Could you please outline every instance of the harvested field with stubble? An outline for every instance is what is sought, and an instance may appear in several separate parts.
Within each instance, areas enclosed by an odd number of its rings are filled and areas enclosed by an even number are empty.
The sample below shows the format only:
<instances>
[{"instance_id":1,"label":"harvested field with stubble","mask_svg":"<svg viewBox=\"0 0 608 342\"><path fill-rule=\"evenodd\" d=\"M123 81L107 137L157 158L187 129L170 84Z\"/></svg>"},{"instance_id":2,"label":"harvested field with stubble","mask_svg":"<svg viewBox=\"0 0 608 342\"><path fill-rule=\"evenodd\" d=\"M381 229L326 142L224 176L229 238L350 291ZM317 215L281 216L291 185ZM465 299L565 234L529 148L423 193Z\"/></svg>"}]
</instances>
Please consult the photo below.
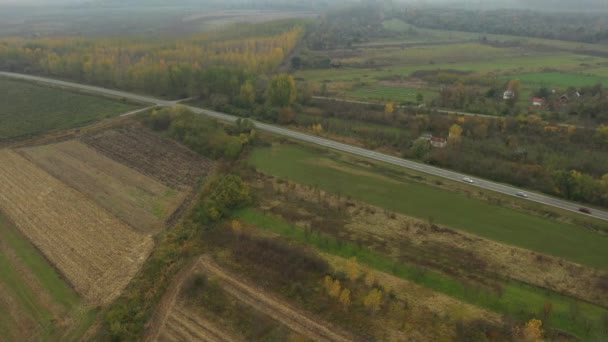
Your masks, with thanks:
<instances>
[{"instance_id":1,"label":"harvested field with stubble","mask_svg":"<svg viewBox=\"0 0 608 342\"><path fill-rule=\"evenodd\" d=\"M194 186L201 177L209 173L212 167L212 162L173 140L163 138L151 131L139 125L133 125L102 131L82 138L83 142L110 158L130 167L174 189L190 188Z\"/></svg>"},{"instance_id":2,"label":"harvested field with stubble","mask_svg":"<svg viewBox=\"0 0 608 342\"><path fill-rule=\"evenodd\" d=\"M19 153L56 178L73 188L93 199L96 203L139 231L146 233L155 233L164 227L164 222L180 205L188 194L184 191L174 190L159 182L111 159L99 153L95 150L80 142L72 140L59 143L20 149Z\"/></svg>"},{"instance_id":3,"label":"harvested field with stubble","mask_svg":"<svg viewBox=\"0 0 608 342\"><path fill-rule=\"evenodd\" d=\"M34 164L13 151L3 150L0 153L0 207L13 222L18 229L30 240L86 300L89 304L98 305L106 304L115 299L136 273L149 254L153 246L152 237L134 231L127 225L99 206L86 196L68 187L39 168Z\"/></svg>"}]
</instances>

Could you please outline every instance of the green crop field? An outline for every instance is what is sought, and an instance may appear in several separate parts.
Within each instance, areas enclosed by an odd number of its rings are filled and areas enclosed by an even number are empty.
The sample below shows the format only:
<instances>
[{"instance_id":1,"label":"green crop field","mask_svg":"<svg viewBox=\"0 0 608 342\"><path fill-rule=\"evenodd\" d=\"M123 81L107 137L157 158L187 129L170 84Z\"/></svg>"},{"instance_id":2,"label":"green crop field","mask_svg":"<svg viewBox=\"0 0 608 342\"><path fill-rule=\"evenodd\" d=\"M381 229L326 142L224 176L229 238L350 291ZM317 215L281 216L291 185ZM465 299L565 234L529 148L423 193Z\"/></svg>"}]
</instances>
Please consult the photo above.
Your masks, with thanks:
<instances>
[{"instance_id":1,"label":"green crop field","mask_svg":"<svg viewBox=\"0 0 608 342\"><path fill-rule=\"evenodd\" d=\"M365 167L348 162L342 154L331 152L326 153L296 145L278 145L271 148L261 148L254 151L249 160L259 171L305 184L314 185L335 193L340 193L394 211L415 217L426 219L497 241L564 258L575 262L602 269L608 269L608 236L595 233L583 228L550 220L494 205L475 199L469 198L464 194L447 191L417 182L385 175L378 171L378 166Z\"/></svg>"},{"instance_id":2,"label":"green crop field","mask_svg":"<svg viewBox=\"0 0 608 342\"><path fill-rule=\"evenodd\" d=\"M593 85L599 83L606 85L608 85L608 77L594 76L582 74L551 72L545 73L517 74L500 77L506 80L511 79L519 79L522 83L523 86L547 87L548 88L555 87L566 88L571 86L574 87L579 87Z\"/></svg>"},{"instance_id":3,"label":"green crop field","mask_svg":"<svg viewBox=\"0 0 608 342\"><path fill-rule=\"evenodd\" d=\"M561 71L581 71L580 63L587 63L591 67L600 65L604 62L608 62L608 59L572 54L558 54L556 55L542 55L524 56L513 58L501 58L487 61L426 64L410 65L396 63L390 67L376 68L360 68L320 69L306 70L297 72L294 76L310 81L321 81L325 80L338 81L351 81L377 79L384 77L397 75L402 76L408 76L415 71L420 70L456 70L483 73L498 73L505 74L509 73L540 72L548 66L558 66Z\"/></svg>"},{"instance_id":4,"label":"green crop field","mask_svg":"<svg viewBox=\"0 0 608 342\"><path fill-rule=\"evenodd\" d=\"M0 77L0 140L25 136L29 136L53 130L64 129L80 126L102 119L112 117L139 108L134 104L121 102L116 100L49 87Z\"/></svg>"},{"instance_id":5,"label":"green crop field","mask_svg":"<svg viewBox=\"0 0 608 342\"><path fill-rule=\"evenodd\" d=\"M80 298L30 242L21 235L14 226L0 214L0 235L3 239L0 243L0 291L0 303L7 300L15 306L11 308L12 316L7 308L0 308L3 319L0 319L0 335L11 340L18 340L27 334L33 333L41 339L56 339L60 336L71 336L75 340L84 333L93 322L96 316L96 311L86 309ZM33 331L18 331L24 327L18 322L29 322L37 328ZM56 329L55 323L60 320L70 320L69 328Z\"/></svg>"},{"instance_id":6,"label":"green crop field","mask_svg":"<svg viewBox=\"0 0 608 342\"><path fill-rule=\"evenodd\" d=\"M285 221L279 217L268 215L253 209L245 209L238 212L236 216L242 221L262 229L269 230L289 239L310 245L322 252L331 254L346 258L356 257L358 261L380 271L393 274L401 278L412 281L435 291L440 292L468 303L500 313L508 314L519 319L524 320L541 312L546 303L551 303L553 309L551 321L551 326L574 334L580 337L593 337L601 328L601 318L608 313L606 309L567 297L554 292L537 288L513 281L503 281L504 290L502 295L469 289L459 280L444 274L431 271L421 272L412 265L401 262L396 262L389 257L378 254L366 248L350 243L337 241L327 236L319 234L308 234L302 229ZM571 308L574 304L577 308L582 317L575 320L571 315ZM586 329L587 321L592 325L590 330Z\"/></svg>"},{"instance_id":7,"label":"green crop field","mask_svg":"<svg viewBox=\"0 0 608 342\"><path fill-rule=\"evenodd\" d=\"M374 86L370 87L357 88L344 94L347 97L351 97L364 99L377 100L401 102L416 102L417 94L422 94L424 99L425 100L429 100L437 95L437 93L426 89L419 89L403 88L383 86Z\"/></svg>"},{"instance_id":8,"label":"green crop field","mask_svg":"<svg viewBox=\"0 0 608 342\"><path fill-rule=\"evenodd\" d=\"M395 32L405 32L411 29L413 29L413 26L408 24L403 21L399 19L389 19L391 20L386 20L382 22L382 26L387 30Z\"/></svg>"}]
</instances>

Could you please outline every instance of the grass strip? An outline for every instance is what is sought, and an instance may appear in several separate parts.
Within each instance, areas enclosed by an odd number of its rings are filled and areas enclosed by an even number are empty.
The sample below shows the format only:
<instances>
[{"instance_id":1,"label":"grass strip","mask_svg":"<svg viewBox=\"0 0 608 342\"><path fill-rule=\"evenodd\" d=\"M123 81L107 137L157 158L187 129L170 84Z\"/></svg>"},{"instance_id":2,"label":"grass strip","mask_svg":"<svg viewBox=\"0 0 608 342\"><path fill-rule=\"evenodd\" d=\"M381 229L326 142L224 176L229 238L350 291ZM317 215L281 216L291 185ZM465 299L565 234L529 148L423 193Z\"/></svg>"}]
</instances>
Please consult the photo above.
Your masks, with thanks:
<instances>
[{"instance_id":1,"label":"grass strip","mask_svg":"<svg viewBox=\"0 0 608 342\"><path fill-rule=\"evenodd\" d=\"M238 211L235 216L244 222L273 232L294 241L307 244L323 252L345 258L356 257L359 262L380 271L392 274L400 278L408 280L430 289L471 304L523 320L540 315L546 303L552 303L552 313L548 323L551 327L562 330L583 338L600 337L601 321L602 316L608 315L608 310L550 291L513 281L503 282L503 290L501 294L494 293L465 285L462 281L440 273L419 268L405 263L397 262L392 259L351 243L340 241L322 234L312 234L275 216L267 215L256 210L248 208Z\"/></svg>"}]
</instances>

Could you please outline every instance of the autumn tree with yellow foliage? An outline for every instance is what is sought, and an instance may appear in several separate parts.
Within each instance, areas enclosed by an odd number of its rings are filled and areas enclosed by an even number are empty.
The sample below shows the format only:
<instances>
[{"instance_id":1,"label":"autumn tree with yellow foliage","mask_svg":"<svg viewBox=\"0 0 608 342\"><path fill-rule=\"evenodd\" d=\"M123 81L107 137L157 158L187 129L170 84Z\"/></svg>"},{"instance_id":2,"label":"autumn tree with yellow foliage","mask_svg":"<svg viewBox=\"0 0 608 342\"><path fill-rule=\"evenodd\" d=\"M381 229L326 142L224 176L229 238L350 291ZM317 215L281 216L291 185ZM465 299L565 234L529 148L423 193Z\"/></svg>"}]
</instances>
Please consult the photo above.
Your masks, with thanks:
<instances>
[{"instance_id":1,"label":"autumn tree with yellow foliage","mask_svg":"<svg viewBox=\"0 0 608 342\"><path fill-rule=\"evenodd\" d=\"M193 35L185 38L131 37L101 38L57 37L30 39L10 38L0 39L0 69L10 68L3 61L10 61L10 67L12 71L48 75L110 87L172 97L191 96L215 92L238 97L242 84L253 74L267 74L273 72L283 61L286 55L294 49L305 29L297 22L285 22L280 33L275 29L263 30L265 23L252 26L252 33L227 30ZM250 104L251 96L247 86L243 99Z\"/></svg>"},{"instance_id":2,"label":"autumn tree with yellow foliage","mask_svg":"<svg viewBox=\"0 0 608 342\"><path fill-rule=\"evenodd\" d=\"M323 133L323 128L321 124L314 124L311 126L311 130L314 134L319 135Z\"/></svg>"},{"instance_id":3,"label":"autumn tree with yellow foliage","mask_svg":"<svg viewBox=\"0 0 608 342\"><path fill-rule=\"evenodd\" d=\"M368 294L364 299L363 302L364 306L373 313L377 312L380 308L382 303L382 298L383 294L381 290L374 288Z\"/></svg>"},{"instance_id":4,"label":"autumn tree with yellow foliage","mask_svg":"<svg viewBox=\"0 0 608 342\"><path fill-rule=\"evenodd\" d=\"M344 288L340 294L339 299L340 303L343 305L344 309L348 309L351 303L351 299L350 295L351 293L349 289Z\"/></svg>"},{"instance_id":5,"label":"autumn tree with yellow foliage","mask_svg":"<svg viewBox=\"0 0 608 342\"><path fill-rule=\"evenodd\" d=\"M543 331L542 326L543 322L538 319L531 319L522 327L516 327L513 332L516 338L517 338L523 342L539 342L543 341L544 329Z\"/></svg>"},{"instance_id":6,"label":"autumn tree with yellow foliage","mask_svg":"<svg viewBox=\"0 0 608 342\"><path fill-rule=\"evenodd\" d=\"M393 102L388 102L385 106L385 113L388 114L392 114L395 110L395 106Z\"/></svg>"},{"instance_id":7,"label":"autumn tree with yellow foliage","mask_svg":"<svg viewBox=\"0 0 608 342\"><path fill-rule=\"evenodd\" d=\"M353 257L349 259L348 259L346 263L346 273L349 279L355 281L359 279L362 274L361 267L357 261L357 257Z\"/></svg>"}]
</instances>

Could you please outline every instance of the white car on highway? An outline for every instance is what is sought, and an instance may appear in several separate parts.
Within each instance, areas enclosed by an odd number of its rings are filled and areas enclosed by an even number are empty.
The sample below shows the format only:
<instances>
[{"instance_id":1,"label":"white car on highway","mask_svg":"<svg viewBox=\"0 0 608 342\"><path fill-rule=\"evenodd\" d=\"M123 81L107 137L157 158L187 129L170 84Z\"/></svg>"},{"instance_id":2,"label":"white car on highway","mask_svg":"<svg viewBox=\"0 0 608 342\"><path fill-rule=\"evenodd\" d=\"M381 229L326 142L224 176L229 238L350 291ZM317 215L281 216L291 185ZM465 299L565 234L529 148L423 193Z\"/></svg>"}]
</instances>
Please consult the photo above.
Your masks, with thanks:
<instances>
[{"instance_id":1,"label":"white car on highway","mask_svg":"<svg viewBox=\"0 0 608 342\"><path fill-rule=\"evenodd\" d=\"M468 177L464 177L463 180L464 182L472 184L474 183L473 179L472 179Z\"/></svg>"},{"instance_id":2,"label":"white car on highway","mask_svg":"<svg viewBox=\"0 0 608 342\"><path fill-rule=\"evenodd\" d=\"M524 198L528 198L528 195L526 193L519 191L521 192L517 192L516 195L517 196Z\"/></svg>"}]
</instances>

